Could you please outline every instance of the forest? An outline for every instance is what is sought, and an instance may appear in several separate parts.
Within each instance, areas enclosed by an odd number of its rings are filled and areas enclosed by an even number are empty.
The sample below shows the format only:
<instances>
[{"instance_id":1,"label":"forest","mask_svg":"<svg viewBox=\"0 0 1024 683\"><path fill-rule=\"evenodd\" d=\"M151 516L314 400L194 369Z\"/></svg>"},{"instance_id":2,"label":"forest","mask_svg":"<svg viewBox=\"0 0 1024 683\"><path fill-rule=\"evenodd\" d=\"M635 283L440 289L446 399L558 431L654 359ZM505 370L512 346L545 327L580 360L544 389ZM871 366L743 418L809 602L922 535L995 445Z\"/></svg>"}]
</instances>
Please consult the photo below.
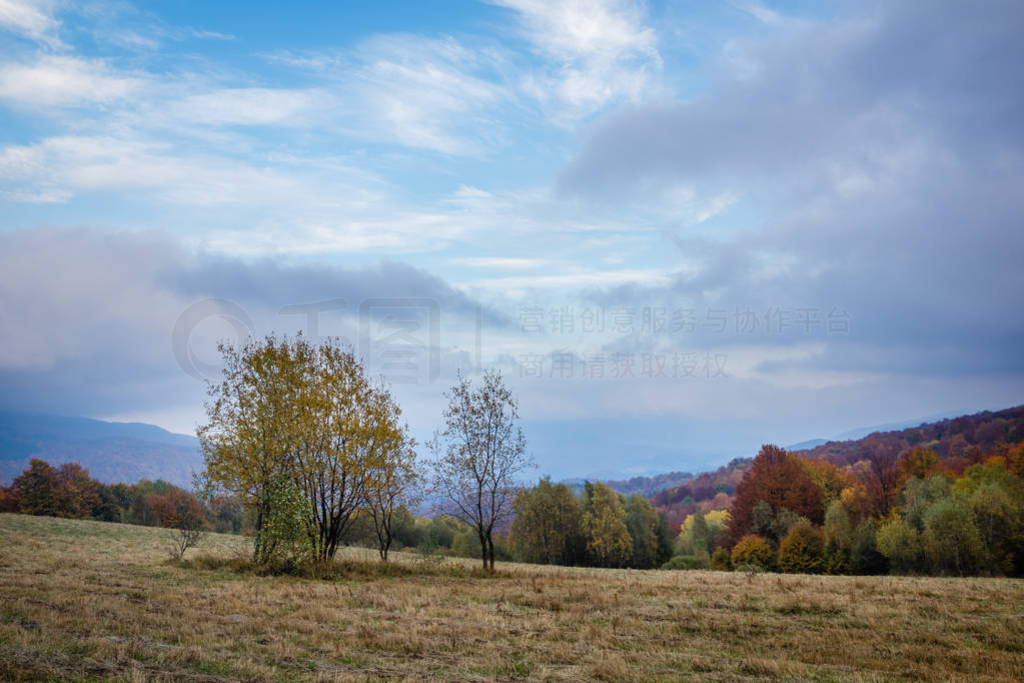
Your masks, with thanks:
<instances>
[{"instance_id":1,"label":"forest","mask_svg":"<svg viewBox=\"0 0 1024 683\"><path fill-rule=\"evenodd\" d=\"M649 497L621 494L606 483L589 481L576 487L542 478L536 485L516 487L507 519L496 526L494 553L499 560L573 566L734 570L845 574L1023 575L1024 566L1024 407L986 412L899 431L873 434L858 441L829 443L809 451L791 452L766 444L753 459L741 459ZM55 467L35 459L24 473L0 492L0 511L174 528L187 513L198 518L204 530L254 535L256 519L241 497L229 495L200 496L159 480L107 485L93 479L74 462ZM391 547L427 555L473 557L480 554L474 525L456 516L398 504L391 519ZM357 508L339 540L342 545L380 548L372 513Z\"/></svg>"}]
</instances>

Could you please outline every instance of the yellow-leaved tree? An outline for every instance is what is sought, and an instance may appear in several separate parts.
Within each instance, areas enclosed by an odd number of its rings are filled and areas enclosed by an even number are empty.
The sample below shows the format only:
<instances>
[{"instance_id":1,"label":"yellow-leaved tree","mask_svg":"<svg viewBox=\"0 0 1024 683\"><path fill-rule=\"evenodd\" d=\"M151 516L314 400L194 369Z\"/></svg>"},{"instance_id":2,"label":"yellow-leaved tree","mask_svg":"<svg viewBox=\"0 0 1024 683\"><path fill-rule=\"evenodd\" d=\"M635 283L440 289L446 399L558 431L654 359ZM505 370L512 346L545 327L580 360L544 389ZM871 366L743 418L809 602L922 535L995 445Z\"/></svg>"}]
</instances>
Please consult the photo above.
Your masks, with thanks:
<instances>
[{"instance_id":1,"label":"yellow-leaved tree","mask_svg":"<svg viewBox=\"0 0 1024 683\"><path fill-rule=\"evenodd\" d=\"M340 541L359 509L371 510L382 481L393 480L395 468L412 470L414 444L401 420L401 411L385 387L370 380L355 354L332 339L314 345L300 334L296 337L252 339L236 347L224 344L219 347L224 359L223 381L210 385L206 407L208 422L197 430L205 462L203 478L208 488L238 494L252 511L255 524L254 560L269 561L280 546L292 549L301 540L309 556L324 560L334 556ZM412 482L408 477L399 477L402 486Z\"/></svg>"},{"instance_id":2,"label":"yellow-leaved tree","mask_svg":"<svg viewBox=\"0 0 1024 683\"><path fill-rule=\"evenodd\" d=\"M582 524L586 540L587 551L598 566L621 567L629 560L633 551L633 542L626 523L626 513L618 494L605 484L598 482L592 485L588 510L583 515Z\"/></svg>"}]
</instances>

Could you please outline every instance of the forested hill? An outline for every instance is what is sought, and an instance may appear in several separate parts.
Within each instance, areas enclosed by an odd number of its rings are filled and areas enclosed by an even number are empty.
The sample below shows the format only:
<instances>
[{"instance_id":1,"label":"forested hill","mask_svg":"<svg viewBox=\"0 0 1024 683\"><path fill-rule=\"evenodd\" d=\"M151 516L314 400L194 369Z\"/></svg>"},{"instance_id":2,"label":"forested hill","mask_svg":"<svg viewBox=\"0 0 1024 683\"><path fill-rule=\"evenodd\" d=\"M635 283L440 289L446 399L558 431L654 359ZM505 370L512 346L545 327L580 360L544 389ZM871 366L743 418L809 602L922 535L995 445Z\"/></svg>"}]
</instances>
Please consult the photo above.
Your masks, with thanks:
<instances>
[{"instance_id":1,"label":"forested hill","mask_svg":"<svg viewBox=\"0 0 1024 683\"><path fill-rule=\"evenodd\" d=\"M56 465L74 461L88 469L91 476L104 483L133 482L142 479L163 479L179 486L191 487L191 473L200 469L202 462L197 439L192 436L173 433L152 425L137 423L115 423L84 418L0 412L0 484L9 483L28 467L30 458L38 458Z\"/></svg>"},{"instance_id":2,"label":"forested hill","mask_svg":"<svg viewBox=\"0 0 1024 683\"><path fill-rule=\"evenodd\" d=\"M1024 405L993 412L987 411L923 424L905 429L873 433L861 439L845 441L830 441L800 453L806 457L826 461L839 467L852 465L862 459L867 449L879 449L900 452L916 446L928 448L936 452L945 466L956 472L960 472L983 455L995 454L1006 446L1024 442Z\"/></svg>"},{"instance_id":3,"label":"forested hill","mask_svg":"<svg viewBox=\"0 0 1024 683\"><path fill-rule=\"evenodd\" d=\"M917 446L935 451L946 470L959 475L969 466L991 455L1004 455L1010 446L1024 442L1024 405L993 412L988 411L936 421L898 430L875 432L858 439L826 442L798 452L806 459L827 462L839 468L851 471L877 469L881 463L892 463L902 454ZM729 508L737 485L751 462L752 458L739 458L713 471L702 473L677 486L649 496L656 508L665 513L671 530L675 530L688 515L697 511L724 510ZM872 476L886 476L883 471Z\"/></svg>"}]
</instances>

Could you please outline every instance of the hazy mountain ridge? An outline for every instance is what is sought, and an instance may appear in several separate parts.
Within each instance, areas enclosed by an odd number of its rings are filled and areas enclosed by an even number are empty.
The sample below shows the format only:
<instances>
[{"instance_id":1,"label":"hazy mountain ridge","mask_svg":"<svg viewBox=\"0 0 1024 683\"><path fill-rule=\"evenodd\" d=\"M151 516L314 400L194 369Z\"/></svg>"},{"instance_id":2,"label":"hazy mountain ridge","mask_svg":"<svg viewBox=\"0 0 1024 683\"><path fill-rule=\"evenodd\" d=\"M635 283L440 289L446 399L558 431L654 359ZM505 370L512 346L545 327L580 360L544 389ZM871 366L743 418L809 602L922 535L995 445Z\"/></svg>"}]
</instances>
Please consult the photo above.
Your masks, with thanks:
<instances>
[{"instance_id":1,"label":"hazy mountain ridge","mask_svg":"<svg viewBox=\"0 0 1024 683\"><path fill-rule=\"evenodd\" d=\"M667 473L648 476L638 476L623 480L600 480L605 484L617 492L627 496L638 494L649 498L661 491L678 486L683 483L692 479L694 475L689 472L676 471ZM561 481L576 493L583 488L585 479L574 478Z\"/></svg>"},{"instance_id":2,"label":"hazy mountain ridge","mask_svg":"<svg viewBox=\"0 0 1024 683\"><path fill-rule=\"evenodd\" d=\"M198 440L192 436L173 433L156 426L142 423L117 423L85 418L0 412L0 482L9 483L27 467L31 458L40 458L54 465L66 462L77 462L90 471L91 476L105 483L133 483L141 479L162 479L187 488L191 486L191 472L200 470L202 463Z\"/></svg>"}]
</instances>

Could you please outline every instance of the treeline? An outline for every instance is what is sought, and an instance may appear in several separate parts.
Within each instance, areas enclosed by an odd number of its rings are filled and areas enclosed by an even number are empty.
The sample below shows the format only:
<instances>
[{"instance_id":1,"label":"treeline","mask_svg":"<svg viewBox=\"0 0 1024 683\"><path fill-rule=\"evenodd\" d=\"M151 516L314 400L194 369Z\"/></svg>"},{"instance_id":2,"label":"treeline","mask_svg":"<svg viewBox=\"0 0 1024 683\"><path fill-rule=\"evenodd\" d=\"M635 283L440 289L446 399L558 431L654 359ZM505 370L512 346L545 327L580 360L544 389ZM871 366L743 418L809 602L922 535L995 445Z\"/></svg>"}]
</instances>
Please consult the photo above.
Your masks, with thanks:
<instances>
[{"instance_id":1,"label":"treeline","mask_svg":"<svg viewBox=\"0 0 1024 683\"><path fill-rule=\"evenodd\" d=\"M770 445L764 446L739 483L727 517L695 513L685 520L675 547L685 553L678 561L681 565L719 569L748 568L807 573L918 573L942 575L1024 575L1024 442L1000 449L998 455L977 454L961 471L950 466L930 447L916 446L899 451L868 442L855 464L842 468L828 462L807 458Z\"/></svg>"},{"instance_id":2,"label":"treeline","mask_svg":"<svg viewBox=\"0 0 1024 683\"><path fill-rule=\"evenodd\" d=\"M185 516L199 521L203 527L219 532L238 533L243 530L244 516L242 507L236 500L221 496L204 502L190 492L162 480L153 481L143 480L131 485L123 483L105 484L90 477L89 471L76 462L65 463L56 468L42 459L32 459L28 467L7 487L0 487L0 512L6 512L174 528Z\"/></svg>"},{"instance_id":3,"label":"treeline","mask_svg":"<svg viewBox=\"0 0 1024 683\"><path fill-rule=\"evenodd\" d=\"M536 487L520 489L513 503L514 516L508 535L509 545L515 559L527 562L582 566L648 568L660 567L673 554L667 523L646 498L639 495L626 497L602 483L585 482L578 499L566 484L554 484L548 479L542 479Z\"/></svg>"},{"instance_id":4,"label":"treeline","mask_svg":"<svg viewBox=\"0 0 1024 683\"><path fill-rule=\"evenodd\" d=\"M203 529L223 533L255 535L255 517L236 499L220 496L205 500L188 491L162 480L143 480L131 485L122 483L106 484L90 477L89 471L77 463L65 463L56 468L41 459L32 459L28 468L7 487L0 487L0 512L111 522L173 529L179 527L184 516L197 520ZM451 556L474 557L479 551L475 534L471 526L455 517L442 514L432 518L413 515L407 507L400 505L394 510L392 549L418 552L426 556ZM341 537L341 544L377 549L379 542L372 516L357 512ZM512 554L504 536L499 536L495 552L500 560L512 560Z\"/></svg>"}]
</instances>

